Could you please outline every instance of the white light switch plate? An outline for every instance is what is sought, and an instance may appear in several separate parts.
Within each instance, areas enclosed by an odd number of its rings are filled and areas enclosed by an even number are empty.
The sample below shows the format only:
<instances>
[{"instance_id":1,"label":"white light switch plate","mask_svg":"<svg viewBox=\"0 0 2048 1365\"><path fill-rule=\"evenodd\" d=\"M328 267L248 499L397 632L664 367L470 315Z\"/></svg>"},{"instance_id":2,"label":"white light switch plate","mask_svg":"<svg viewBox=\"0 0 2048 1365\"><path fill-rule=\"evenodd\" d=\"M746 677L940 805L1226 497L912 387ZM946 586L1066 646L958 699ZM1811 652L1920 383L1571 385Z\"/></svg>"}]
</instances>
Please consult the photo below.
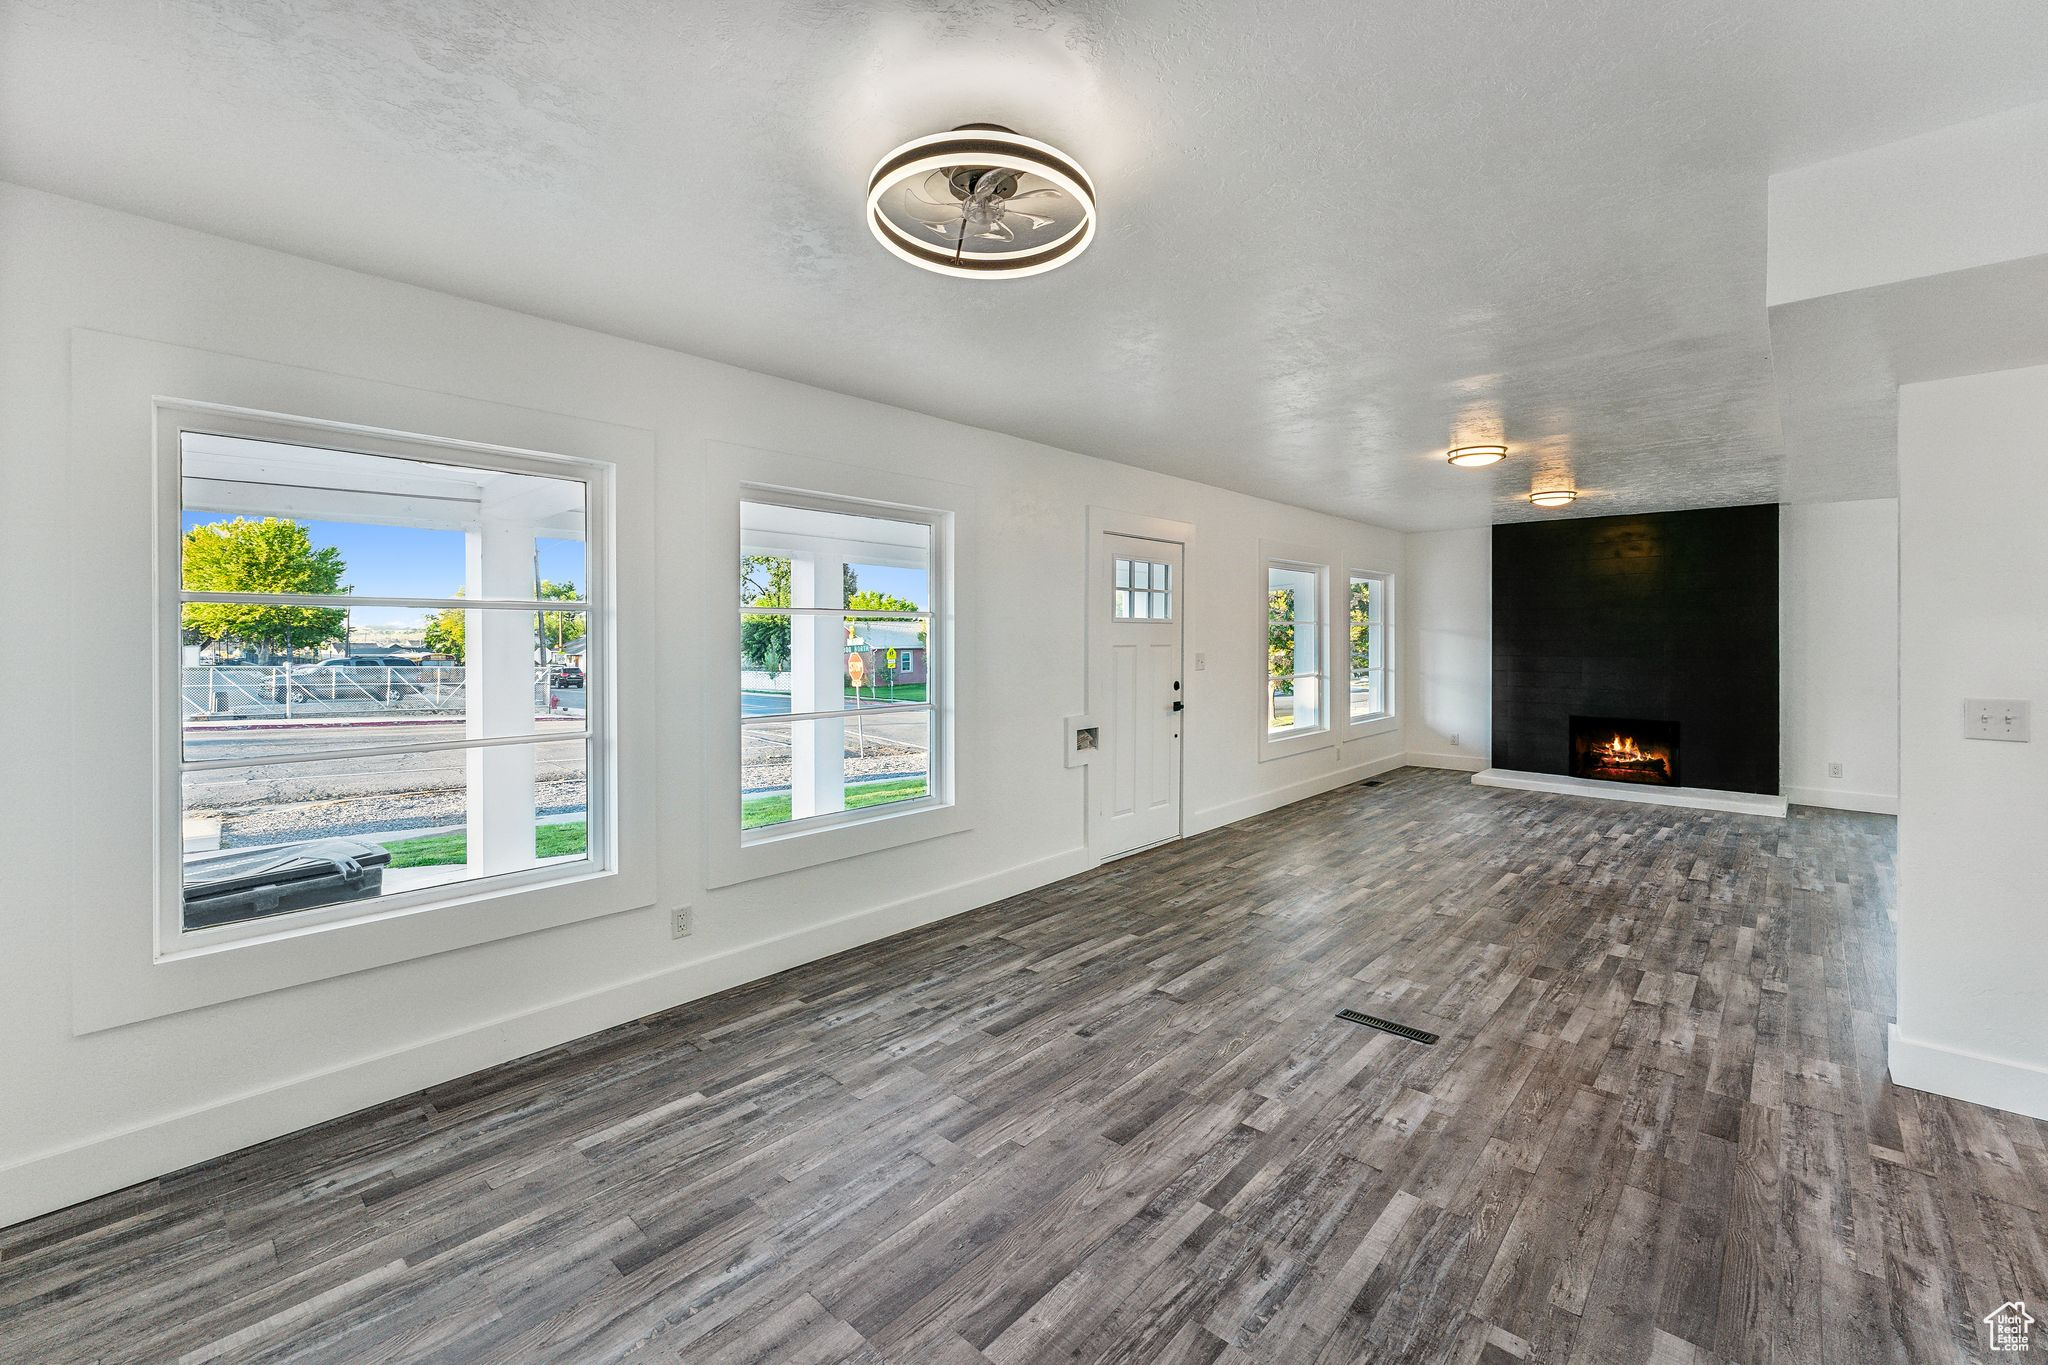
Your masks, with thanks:
<instances>
[{"instance_id":1,"label":"white light switch plate","mask_svg":"<svg viewBox=\"0 0 2048 1365\"><path fill-rule=\"evenodd\" d=\"M1966 738L2015 742L2030 742L2030 701L2014 699L1966 699L1964 705L1964 734Z\"/></svg>"}]
</instances>

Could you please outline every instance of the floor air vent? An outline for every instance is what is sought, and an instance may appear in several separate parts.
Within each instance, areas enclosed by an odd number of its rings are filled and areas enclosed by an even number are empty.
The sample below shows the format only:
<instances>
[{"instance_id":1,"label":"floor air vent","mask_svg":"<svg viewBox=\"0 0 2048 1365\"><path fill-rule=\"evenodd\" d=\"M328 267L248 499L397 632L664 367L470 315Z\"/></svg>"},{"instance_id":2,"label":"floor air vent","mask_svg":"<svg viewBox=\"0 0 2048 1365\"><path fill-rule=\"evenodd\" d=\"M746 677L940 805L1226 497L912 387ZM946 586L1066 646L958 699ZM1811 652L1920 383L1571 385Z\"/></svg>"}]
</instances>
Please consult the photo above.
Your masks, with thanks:
<instances>
[{"instance_id":1,"label":"floor air vent","mask_svg":"<svg viewBox=\"0 0 2048 1365\"><path fill-rule=\"evenodd\" d=\"M1436 1044L1439 1035L1347 1008L1339 1011L1336 1017L1345 1021L1377 1029L1421 1044Z\"/></svg>"},{"instance_id":2,"label":"floor air vent","mask_svg":"<svg viewBox=\"0 0 2048 1365\"><path fill-rule=\"evenodd\" d=\"M1366 779L1357 784L1364 787L1376 787L1382 785L1381 779Z\"/></svg>"}]
</instances>

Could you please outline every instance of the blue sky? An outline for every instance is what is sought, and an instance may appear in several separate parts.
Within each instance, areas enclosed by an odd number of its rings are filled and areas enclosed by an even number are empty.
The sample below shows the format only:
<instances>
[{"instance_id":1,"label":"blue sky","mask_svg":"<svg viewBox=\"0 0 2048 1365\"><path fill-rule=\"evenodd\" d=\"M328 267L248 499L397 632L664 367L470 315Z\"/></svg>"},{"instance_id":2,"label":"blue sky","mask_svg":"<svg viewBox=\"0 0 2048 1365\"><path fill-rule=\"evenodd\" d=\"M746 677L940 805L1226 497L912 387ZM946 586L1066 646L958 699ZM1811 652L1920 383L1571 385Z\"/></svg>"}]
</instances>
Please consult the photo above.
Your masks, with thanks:
<instances>
[{"instance_id":1,"label":"blue sky","mask_svg":"<svg viewBox=\"0 0 2048 1365\"><path fill-rule=\"evenodd\" d=\"M433 597L454 595L465 579L465 537L460 531L419 529L370 524L303 521L316 547L340 549L346 568L343 581L356 596ZM855 568L860 589L883 592L925 608L930 604L928 571L858 564ZM583 542L541 539L537 544L538 577L550 581L585 585ZM397 625L418 620L421 613L413 610L358 608L352 619L361 626ZM185 529L226 519L217 514L187 511L182 521Z\"/></svg>"},{"instance_id":2,"label":"blue sky","mask_svg":"<svg viewBox=\"0 0 2048 1365\"><path fill-rule=\"evenodd\" d=\"M343 580L351 592L360 596L439 597L455 595L465 580L465 537L461 531L420 529L369 524L302 521L317 548L339 548L346 566ZM537 543L538 578L584 586L584 546L581 541L542 540ZM422 613L412 610L363 608L356 611L353 619L360 625L394 625L417 620ZM186 511L183 518L184 529L228 519L216 514Z\"/></svg>"},{"instance_id":3,"label":"blue sky","mask_svg":"<svg viewBox=\"0 0 2048 1365\"><path fill-rule=\"evenodd\" d=\"M920 608L928 608L930 599L927 570L922 569L907 569L879 566L855 565L858 588L864 591L877 591L911 602Z\"/></svg>"}]
</instances>

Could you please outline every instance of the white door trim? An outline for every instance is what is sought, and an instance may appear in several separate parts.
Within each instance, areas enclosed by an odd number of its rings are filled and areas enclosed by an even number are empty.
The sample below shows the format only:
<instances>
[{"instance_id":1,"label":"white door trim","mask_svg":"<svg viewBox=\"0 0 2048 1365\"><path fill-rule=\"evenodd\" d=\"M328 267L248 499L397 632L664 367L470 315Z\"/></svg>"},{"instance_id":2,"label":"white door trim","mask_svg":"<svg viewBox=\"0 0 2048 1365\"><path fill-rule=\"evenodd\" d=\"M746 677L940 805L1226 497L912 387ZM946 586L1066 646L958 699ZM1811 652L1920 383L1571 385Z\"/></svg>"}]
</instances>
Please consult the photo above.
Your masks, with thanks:
<instances>
[{"instance_id":1,"label":"white door trim","mask_svg":"<svg viewBox=\"0 0 2048 1365\"><path fill-rule=\"evenodd\" d=\"M1104 535L1117 535L1179 544L1181 551L1181 582L1176 591L1184 697L1188 694L1186 656L1193 617L1193 596L1188 590L1194 557L1196 528L1190 523L1127 510L1092 505L1087 508L1085 633L1086 671L1086 710L1095 717L1108 714L1108 679L1102 656L1106 646L1104 618L1098 607L1111 599L1111 567L1100 549ZM1095 793L1089 791L1083 824L1091 853L1100 861L1108 861L1140 850L1102 851L1095 806ZM1179 837L1184 837L1187 828L1186 719L1184 714L1182 728L1182 761L1179 766ZM1090 767L1087 782L1101 781Z\"/></svg>"}]
</instances>

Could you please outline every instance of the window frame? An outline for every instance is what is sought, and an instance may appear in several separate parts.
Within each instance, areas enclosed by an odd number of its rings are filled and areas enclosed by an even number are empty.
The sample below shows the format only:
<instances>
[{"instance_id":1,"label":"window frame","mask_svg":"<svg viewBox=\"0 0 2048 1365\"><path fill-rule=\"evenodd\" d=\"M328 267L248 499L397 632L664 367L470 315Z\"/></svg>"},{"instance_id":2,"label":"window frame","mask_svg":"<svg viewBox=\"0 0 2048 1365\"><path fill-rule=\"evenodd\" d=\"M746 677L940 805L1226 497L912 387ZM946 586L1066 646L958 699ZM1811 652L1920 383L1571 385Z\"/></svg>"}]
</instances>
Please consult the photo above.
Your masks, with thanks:
<instances>
[{"instance_id":1,"label":"window frame","mask_svg":"<svg viewBox=\"0 0 2048 1365\"><path fill-rule=\"evenodd\" d=\"M1343 722L1349 739L1357 739L1388 732L1398 726L1396 618L1399 598L1394 575L1383 570L1347 564L1344 575L1345 595L1342 621L1334 624L1343 645L1346 683ZM1359 580L1374 583L1370 617L1371 657L1384 661L1370 667L1369 673L1380 675L1381 710L1354 717L1350 709L1351 650L1350 645L1350 590Z\"/></svg>"},{"instance_id":2,"label":"window frame","mask_svg":"<svg viewBox=\"0 0 2048 1365\"><path fill-rule=\"evenodd\" d=\"M206 956L326 931L404 918L613 875L619 866L615 753L612 570L613 467L604 461L241 410L204 403L159 400L156 405L157 567L154 606L158 676L157 872L153 900L157 962ZM463 610L545 611L578 605L556 601L441 599L335 594L188 594L183 587L183 439L188 432L569 480L585 487L585 649L601 663L600 686L588 689L582 739L585 754L586 854L582 859L446 881L362 900L189 929L183 918L183 775L192 767L185 756L182 716L182 607L188 601L251 598L318 607L459 605ZM507 740L464 740L423 745L357 746L303 756L313 762L385 752L498 747ZM537 736L510 742L537 744L580 736ZM254 766L207 760L201 767Z\"/></svg>"},{"instance_id":3,"label":"window frame","mask_svg":"<svg viewBox=\"0 0 2048 1365\"><path fill-rule=\"evenodd\" d=\"M944 510L863 500L782 488L742 485L735 527L750 503L924 525L929 534L928 604L921 612L822 607L762 607L735 603L735 619L777 613L845 618L901 619L915 614L925 620L926 701L919 703L891 703L890 712L922 711L927 717L927 795L915 799L811 816L740 831L741 848L755 848L824 832L950 808L953 804L950 739L941 720L950 702L947 692L951 615L946 586L950 579L950 517ZM748 717L741 713L734 722L742 737L749 725L764 726L800 718L793 715ZM834 711L802 712L801 719L832 719L871 714L850 707ZM747 554L744 528L740 528L740 554ZM736 825L740 812L736 802L729 812ZM735 771L734 793L739 789L740 772ZM935 653L940 666L930 666Z\"/></svg>"},{"instance_id":4,"label":"window frame","mask_svg":"<svg viewBox=\"0 0 2048 1365\"><path fill-rule=\"evenodd\" d=\"M944 458L907 453L892 440L845 450L843 434L828 451L806 452L767 449L714 439L705 441L701 535L690 563L705 582L730 582L740 551L738 503L766 491L803 494L887 511L908 507L945 514L944 577L934 588L953 650L940 669L927 668L927 680L946 701L935 713L946 734L940 742L950 803L832 828L811 828L805 836L741 843L739 820L717 818L735 795L739 760L737 713L741 676L730 664L739 654L739 617L722 594L705 613L698 691L703 761L696 771L672 775L677 800L700 803L705 885L714 889L831 865L850 858L978 830L988 807L993 746L981 718L989 713L990 682L981 672L986 624L957 616L957 604L979 600L983 491L939 476Z\"/></svg>"},{"instance_id":5,"label":"window frame","mask_svg":"<svg viewBox=\"0 0 2048 1365\"><path fill-rule=\"evenodd\" d=\"M1331 612L1332 560L1311 548L1262 544L1259 571L1258 619L1260 634L1256 657L1260 670L1258 692L1261 707L1259 718L1261 762L1337 745L1340 722L1333 701L1333 667ZM1272 705L1270 651L1272 573L1276 570L1312 573L1317 599L1317 671L1292 673L1293 678L1317 678L1322 699L1317 726L1306 729L1276 729L1271 725ZM1300 635L1297 623L1297 662Z\"/></svg>"},{"instance_id":6,"label":"window frame","mask_svg":"<svg viewBox=\"0 0 2048 1365\"><path fill-rule=\"evenodd\" d=\"M656 915L656 676L658 656L656 434L650 429L495 398L189 346L77 327L69 335L69 412L61 462L66 479L92 494L66 500L61 527L70 549L54 588L75 618L96 623L67 641L71 704L62 718L73 768L94 781L64 779L58 786L76 827L117 834L69 863L66 887L70 1024L77 1036L358 973L460 952L432 978L468 981L496 944L539 932L636 912L666 934L666 914ZM357 433L601 463L609 471L612 609L608 625L615 665L606 689L614 720L608 740L619 863L612 872L449 903L432 914L408 913L277 933L236 947L162 957L156 942L161 784L165 673L174 662L161 638L162 531L176 520L180 491L161 476L158 431L178 408L311 426L344 440ZM660 860L689 886L690 852L668 849Z\"/></svg>"}]
</instances>

